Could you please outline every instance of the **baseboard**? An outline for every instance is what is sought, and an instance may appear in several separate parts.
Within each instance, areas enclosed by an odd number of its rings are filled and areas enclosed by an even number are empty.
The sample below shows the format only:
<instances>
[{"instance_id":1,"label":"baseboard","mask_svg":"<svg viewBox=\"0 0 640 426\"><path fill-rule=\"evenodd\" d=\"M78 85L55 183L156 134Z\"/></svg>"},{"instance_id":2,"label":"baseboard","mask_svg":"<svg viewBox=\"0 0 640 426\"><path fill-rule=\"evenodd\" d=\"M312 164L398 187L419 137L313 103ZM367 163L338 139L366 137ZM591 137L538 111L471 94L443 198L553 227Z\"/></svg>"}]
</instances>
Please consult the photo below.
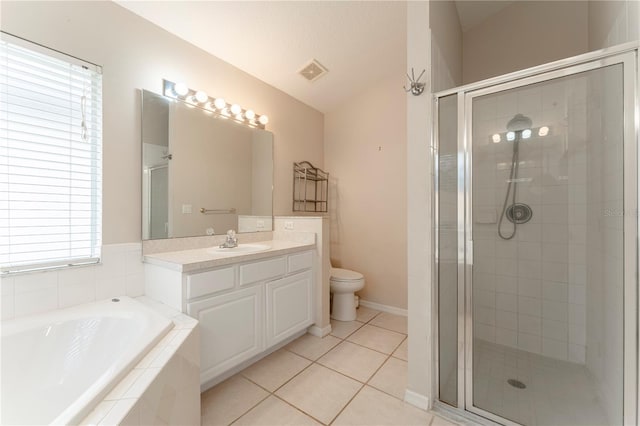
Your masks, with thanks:
<instances>
[{"instance_id":1,"label":"baseboard","mask_svg":"<svg viewBox=\"0 0 640 426\"><path fill-rule=\"evenodd\" d=\"M430 406L428 397L417 393L407 389L405 392L404 401L414 406L423 410L429 410Z\"/></svg>"},{"instance_id":2,"label":"baseboard","mask_svg":"<svg viewBox=\"0 0 640 426\"><path fill-rule=\"evenodd\" d=\"M408 310L399 308L393 306L381 304L374 302L368 301L360 298L359 305L369 308L397 315L404 316L408 316Z\"/></svg>"},{"instance_id":3,"label":"baseboard","mask_svg":"<svg viewBox=\"0 0 640 426\"><path fill-rule=\"evenodd\" d=\"M330 334L332 330L331 324L328 325L322 328L315 325L312 326L308 328L307 332L312 335L319 337L324 337Z\"/></svg>"}]
</instances>

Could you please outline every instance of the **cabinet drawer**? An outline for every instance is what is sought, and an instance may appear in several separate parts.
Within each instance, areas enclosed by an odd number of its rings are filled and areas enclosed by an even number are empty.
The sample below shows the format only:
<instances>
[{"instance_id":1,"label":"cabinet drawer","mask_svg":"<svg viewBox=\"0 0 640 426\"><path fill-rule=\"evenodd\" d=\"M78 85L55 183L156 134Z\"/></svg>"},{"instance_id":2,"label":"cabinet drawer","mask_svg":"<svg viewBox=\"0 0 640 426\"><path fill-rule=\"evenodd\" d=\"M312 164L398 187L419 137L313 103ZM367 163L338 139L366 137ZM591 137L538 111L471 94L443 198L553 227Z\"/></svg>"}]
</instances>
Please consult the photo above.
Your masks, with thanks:
<instances>
[{"instance_id":1,"label":"cabinet drawer","mask_svg":"<svg viewBox=\"0 0 640 426\"><path fill-rule=\"evenodd\" d=\"M313 263L313 259L312 252L306 252L304 253L296 254L288 256L288 271L289 273L311 268Z\"/></svg>"},{"instance_id":2,"label":"cabinet drawer","mask_svg":"<svg viewBox=\"0 0 640 426\"><path fill-rule=\"evenodd\" d=\"M231 289L235 286L235 271L233 266L226 268L193 274L187 276L187 299L193 299L205 295Z\"/></svg>"},{"instance_id":3,"label":"cabinet drawer","mask_svg":"<svg viewBox=\"0 0 640 426\"><path fill-rule=\"evenodd\" d=\"M240 284L241 286L282 276L286 273L286 258L283 257L276 258L267 260L243 265L240 266Z\"/></svg>"}]
</instances>

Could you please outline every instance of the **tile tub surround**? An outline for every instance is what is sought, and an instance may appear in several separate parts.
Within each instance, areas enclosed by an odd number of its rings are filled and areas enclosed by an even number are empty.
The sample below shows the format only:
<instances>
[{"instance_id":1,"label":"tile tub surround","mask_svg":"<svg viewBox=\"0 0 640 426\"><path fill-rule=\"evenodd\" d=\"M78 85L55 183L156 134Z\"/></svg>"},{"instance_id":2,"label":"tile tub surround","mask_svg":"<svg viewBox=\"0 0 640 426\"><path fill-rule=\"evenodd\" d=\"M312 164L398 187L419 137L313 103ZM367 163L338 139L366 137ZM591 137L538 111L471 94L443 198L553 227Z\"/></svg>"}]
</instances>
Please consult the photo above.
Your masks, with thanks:
<instances>
[{"instance_id":1,"label":"tile tub surround","mask_svg":"<svg viewBox=\"0 0 640 426\"><path fill-rule=\"evenodd\" d=\"M144 295L144 270L142 262L142 252L140 243L103 245L100 264L2 276L0 280L1 315L3 320L68 307L123 295L134 297Z\"/></svg>"},{"instance_id":2,"label":"tile tub surround","mask_svg":"<svg viewBox=\"0 0 640 426\"><path fill-rule=\"evenodd\" d=\"M88 425L106 425L121 424L141 426L155 424L198 424L200 407L199 389L199 343L198 322L192 318L171 309L142 295L135 299L173 321L174 327L96 407L81 423Z\"/></svg>"},{"instance_id":3,"label":"tile tub surround","mask_svg":"<svg viewBox=\"0 0 640 426\"><path fill-rule=\"evenodd\" d=\"M372 323L381 313L367 308L360 308L364 322L333 322L344 325L337 333L321 338L308 334L302 336L281 349L202 394L202 425L276 425L360 424L365 425L454 425L446 420L416 408L402 401L406 384L407 365L406 360L406 335L383 327L396 327L407 318L386 315L373 327ZM383 341L394 347L391 354L379 352L373 348L354 343L350 338L366 325L379 330L377 346ZM398 333L399 341L388 336L385 332Z\"/></svg>"},{"instance_id":4,"label":"tile tub surround","mask_svg":"<svg viewBox=\"0 0 640 426\"><path fill-rule=\"evenodd\" d=\"M173 323L166 317L126 296L115 298L29 316L2 323L1 353L2 363L2 420L2 424L78 424L107 394L173 327ZM56 393L44 403L42 397L51 393Z\"/></svg>"}]
</instances>

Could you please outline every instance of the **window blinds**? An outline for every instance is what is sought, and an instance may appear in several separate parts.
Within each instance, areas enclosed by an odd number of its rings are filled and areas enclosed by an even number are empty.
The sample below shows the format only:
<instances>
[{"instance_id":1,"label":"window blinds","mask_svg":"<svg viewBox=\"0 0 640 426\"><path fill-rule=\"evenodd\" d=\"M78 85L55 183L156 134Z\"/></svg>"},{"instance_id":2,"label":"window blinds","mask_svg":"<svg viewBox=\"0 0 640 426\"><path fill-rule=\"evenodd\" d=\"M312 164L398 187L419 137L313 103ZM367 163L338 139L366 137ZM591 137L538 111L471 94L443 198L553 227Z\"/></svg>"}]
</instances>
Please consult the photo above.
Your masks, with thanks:
<instances>
[{"instance_id":1,"label":"window blinds","mask_svg":"<svg viewBox=\"0 0 640 426\"><path fill-rule=\"evenodd\" d=\"M0 41L0 269L3 273L95 262L99 260L101 243L102 135L102 81L101 68L2 33Z\"/></svg>"}]
</instances>

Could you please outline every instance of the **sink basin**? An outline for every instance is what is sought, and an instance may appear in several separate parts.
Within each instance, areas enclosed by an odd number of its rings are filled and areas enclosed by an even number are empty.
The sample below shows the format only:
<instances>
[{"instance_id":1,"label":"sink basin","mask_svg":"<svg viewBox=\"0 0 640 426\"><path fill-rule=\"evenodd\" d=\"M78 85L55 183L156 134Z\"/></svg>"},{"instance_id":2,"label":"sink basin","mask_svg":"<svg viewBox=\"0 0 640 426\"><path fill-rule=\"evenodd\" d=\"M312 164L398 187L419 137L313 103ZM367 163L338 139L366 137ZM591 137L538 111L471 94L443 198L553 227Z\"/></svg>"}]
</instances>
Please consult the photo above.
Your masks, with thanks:
<instances>
[{"instance_id":1,"label":"sink basin","mask_svg":"<svg viewBox=\"0 0 640 426\"><path fill-rule=\"evenodd\" d=\"M264 244L239 244L237 247L231 248L211 247L208 251L215 254L242 254L258 252L270 249L271 246Z\"/></svg>"}]
</instances>

